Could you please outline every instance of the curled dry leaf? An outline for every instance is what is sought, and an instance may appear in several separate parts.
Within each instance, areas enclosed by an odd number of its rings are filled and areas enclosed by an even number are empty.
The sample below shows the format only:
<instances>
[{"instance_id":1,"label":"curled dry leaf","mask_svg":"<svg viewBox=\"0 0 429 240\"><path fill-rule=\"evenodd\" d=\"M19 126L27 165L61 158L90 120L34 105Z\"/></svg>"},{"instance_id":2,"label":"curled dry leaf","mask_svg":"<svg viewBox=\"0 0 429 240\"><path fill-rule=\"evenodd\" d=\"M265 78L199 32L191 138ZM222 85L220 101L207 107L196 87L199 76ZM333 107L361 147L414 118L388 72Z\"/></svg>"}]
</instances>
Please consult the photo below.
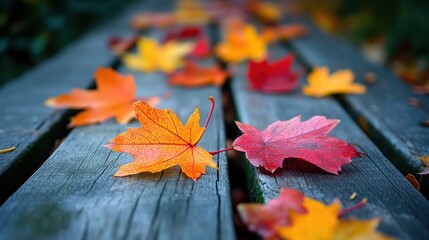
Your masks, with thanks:
<instances>
[{"instance_id":1,"label":"curled dry leaf","mask_svg":"<svg viewBox=\"0 0 429 240\"><path fill-rule=\"evenodd\" d=\"M254 61L250 60L248 66L248 72L247 74L250 85L250 89L254 90L258 90L263 92L274 93L278 93L289 92L296 89L298 84L298 74L292 71L292 65L294 57L292 54L289 54L271 64L265 59L259 62Z\"/></svg>"},{"instance_id":2,"label":"curled dry leaf","mask_svg":"<svg viewBox=\"0 0 429 240\"><path fill-rule=\"evenodd\" d=\"M86 109L73 117L69 126L73 127L85 125L104 121L114 116L119 123L124 124L128 122L135 117L132 108L132 103L137 100L135 99L136 86L132 75L123 76L112 69L108 68L98 68L95 73L95 79L98 90L89 90L73 89L70 93L61 95L53 98L49 98L45 103L49 106L57 108ZM150 105L154 106L159 103L161 97L153 97L145 99Z\"/></svg>"},{"instance_id":3,"label":"curled dry leaf","mask_svg":"<svg viewBox=\"0 0 429 240\"><path fill-rule=\"evenodd\" d=\"M169 84L182 86L189 87L199 87L209 85L214 85L219 87L223 85L227 76L227 73L221 70L217 65L209 67L201 67L189 61L185 62L184 69L180 72L175 73L170 76Z\"/></svg>"},{"instance_id":4,"label":"curled dry leaf","mask_svg":"<svg viewBox=\"0 0 429 240\"><path fill-rule=\"evenodd\" d=\"M291 225L289 214L292 210L301 213L307 212L303 205L304 195L298 190L281 188L279 197L273 199L266 204L240 204L237 206L238 212L242 220L248 227L250 231L257 233L265 239L275 239L277 236L277 228Z\"/></svg>"},{"instance_id":5,"label":"curled dry leaf","mask_svg":"<svg viewBox=\"0 0 429 240\"><path fill-rule=\"evenodd\" d=\"M406 175L405 176L405 177L410 184L415 188L416 188L416 190L420 191L420 184L417 180L413 174L409 173Z\"/></svg>"},{"instance_id":6,"label":"curled dry leaf","mask_svg":"<svg viewBox=\"0 0 429 240\"><path fill-rule=\"evenodd\" d=\"M137 54L124 54L122 59L127 67L131 69L146 72L151 72L159 70L165 72L169 73L174 71L182 65L183 58L193 50L193 44L189 43L179 43L175 41L170 41L162 45L159 44L156 40L149 38L141 38L138 42L138 50Z\"/></svg>"},{"instance_id":7,"label":"curled dry leaf","mask_svg":"<svg viewBox=\"0 0 429 240\"><path fill-rule=\"evenodd\" d=\"M231 24L236 26L229 26L226 31L224 41L217 45L215 50L217 55L225 62L233 63L237 63L242 61L246 59L250 59L258 61L262 60L265 56L266 52L266 44L262 37L258 35L257 31L254 27L250 25L245 25L244 27L238 26L235 22Z\"/></svg>"},{"instance_id":8,"label":"curled dry leaf","mask_svg":"<svg viewBox=\"0 0 429 240\"><path fill-rule=\"evenodd\" d=\"M205 172L205 167L208 166L217 169L216 163L212 160L212 155L204 149L197 145L204 133L210 119L214 106L214 99L210 98L212 104L209 115L204 127L200 127L200 118L198 106L197 106L185 125L183 125L177 115L170 110L165 110L154 108L143 102L137 102L133 104L135 114L142 126L138 128L128 128L127 131L118 135L104 146L118 152L125 152L130 154L135 158L133 162L120 166L119 171L114 175L120 177L146 172L158 172L176 165L179 165L183 172L189 177L195 181Z\"/></svg>"},{"instance_id":9,"label":"curled dry leaf","mask_svg":"<svg viewBox=\"0 0 429 240\"><path fill-rule=\"evenodd\" d=\"M251 164L257 167L263 167L269 171L273 172L278 168L282 167L285 158L295 158L309 162L330 173L337 174L343 165L350 163L352 158L362 156L359 152L345 141L327 135L340 121L336 119L328 119L323 116L315 116L308 120L301 122L301 115L286 121L277 121L269 125L265 130L261 131L253 126L237 122L238 128L244 133L233 142L233 149L244 152Z\"/></svg>"},{"instance_id":10,"label":"curled dry leaf","mask_svg":"<svg viewBox=\"0 0 429 240\"><path fill-rule=\"evenodd\" d=\"M339 70L329 75L329 69L325 67L316 68L309 74L308 79L309 85L303 87L303 93L309 96L318 97L324 97L333 94L347 94L351 93L356 94L362 94L366 92L366 87L360 84L353 83L354 78L354 74L350 69L343 70Z\"/></svg>"}]
</instances>

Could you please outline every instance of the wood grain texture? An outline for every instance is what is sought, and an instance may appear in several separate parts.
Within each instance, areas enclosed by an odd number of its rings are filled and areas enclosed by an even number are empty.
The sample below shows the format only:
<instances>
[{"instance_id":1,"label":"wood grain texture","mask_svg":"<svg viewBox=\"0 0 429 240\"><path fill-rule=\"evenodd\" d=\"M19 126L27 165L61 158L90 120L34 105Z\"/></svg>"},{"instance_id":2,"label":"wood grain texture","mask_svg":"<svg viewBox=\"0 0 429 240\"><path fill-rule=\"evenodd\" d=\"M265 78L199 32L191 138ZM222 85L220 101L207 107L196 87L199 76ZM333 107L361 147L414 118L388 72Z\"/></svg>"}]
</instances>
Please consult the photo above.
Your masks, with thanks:
<instances>
[{"instance_id":1,"label":"wood grain texture","mask_svg":"<svg viewBox=\"0 0 429 240\"><path fill-rule=\"evenodd\" d=\"M0 204L27 179L41 164L49 155L56 139L64 135L66 131L65 127L71 114L69 111L55 110L44 105L46 99L69 91L73 88L87 88L93 84L93 74L96 68L102 66L109 66L113 64L115 58L107 46L107 41L112 35L127 36L132 32L128 29L129 17L138 11L150 7L153 1L145 1L134 4L117 17L79 39L66 48L55 56L37 66L9 84L0 89L0 100L2 104L0 111L0 149L15 146L16 150L6 154L0 154Z\"/></svg>"},{"instance_id":2,"label":"wood grain texture","mask_svg":"<svg viewBox=\"0 0 429 240\"><path fill-rule=\"evenodd\" d=\"M429 118L429 113L423 109L409 105L410 98L418 99L423 105L429 106L429 97L416 94L402 81L392 73L383 67L368 62L354 46L342 39L325 34L306 18L301 20L310 30L308 37L291 40L291 46L309 67L327 66L332 70L351 68L356 73L356 81L367 85L368 91L365 95L345 95L342 101L355 119L375 142L392 163L404 174L421 172L425 167L417 157L429 154L429 129L418 124ZM367 73L375 73L376 79L375 84L368 84L364 79Z\"/></svg>"},{"instance_id":3,"label":"wood grain texture","mask_svg":"<svg viewBox=\"0 0 429 240\"><path fill-rule=\"evenodd\" d=\"M380 216L384 219L379 228L384 233L403 239L424 239L429 238L429 232L427 225L429 218L427 211L429 204L404 178L359 128L335 100L331 98L316 99L303 96L300 89L290 94L278 95L272 95L249 91L246 77L247 65L242 63L235 70L235 75L231 82L238 115L241 122L253 125L262 130L275 120L286 120L301 114L304 121L315 115L323 115L329 118L341 119L341 123L335 128L331 135L359 145L358 149L366 153L365 157L353 160L351 164L345 165L338 176L327 173L312 165L302 161L291 159L286 160L282 169L278 169L274 174L248 165L253 183L253 199L264 202L278 196L280 187L294 188L303 192L308 196L327 203L332 202L336 197L341 200L343 207L348 207L357 203L364 197L368 197L368 205L351 213L346 217L356 217L362 219ZM271 56L277 58L286 52L283 48L275 46L270 49ZM354 192L358 193L355 200L350 200L350 195ZM301 78L301 84L305 81Z\"/></svg>"},{"instance_id":4,"label":"wood grain texture","mask_svg":"<svg viewBox=\"0 0 429 240\"><path fill-rule=\"evenodd\" d=\"M64 142L31 178L13 195L8 199L0 209L0 238L7 239L235 239L226 158L224 153L213 156L220 170L207 167L207 173L195 182L184 175L177 166L155 174L147 173L121 178L113 177L119 166L131 161L132 157L124 153L117 153L101 146L121 132L125 131L125 126L119 126L112 120L103 124L73 129ZM138 97L160 95L170 92L172 96L162 101L158 108L170 108L185 122L196 106L200 108L202 125L209 111L210 103L207 96L213 96L217 102L213 116L199 145L209 151L214 151L225 147L225 140L220 91L213 87L195 89L171 88L166 85L167 78L163 73L147 74L133 72L138 86ZM133 121L130 126L137 127L139 122Z\"/></svg>"}]
</instances>

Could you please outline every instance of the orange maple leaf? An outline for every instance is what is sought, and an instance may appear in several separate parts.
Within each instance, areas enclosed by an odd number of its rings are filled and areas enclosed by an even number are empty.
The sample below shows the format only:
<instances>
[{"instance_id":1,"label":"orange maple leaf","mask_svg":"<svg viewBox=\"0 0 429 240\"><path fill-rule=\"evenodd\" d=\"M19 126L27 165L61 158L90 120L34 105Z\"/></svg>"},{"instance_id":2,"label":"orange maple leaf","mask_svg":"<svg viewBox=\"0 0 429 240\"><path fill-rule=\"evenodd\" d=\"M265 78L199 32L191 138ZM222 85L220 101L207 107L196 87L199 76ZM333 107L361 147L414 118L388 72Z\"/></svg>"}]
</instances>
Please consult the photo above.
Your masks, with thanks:
<instances>
[{"instance_id":1,"label":"orange maple leaf","mask_svg":"<svg viewBox=\"0 0 429 240\"><path fill-rule=\"evenodd\" d=\"M124 124L128 122L135 117L132 108L132 103L136 100L135 96L136 86L132 75L123 76L111 68L98 68L95 73L95 78L98 89L94 90L73 89L70 93L60 95L56 97L46 100L46 105L57 108L86 109L71 119L70 127L80 126L100 122L114 116L119 123ZM145 99L149 104L153 106L159 103L161 97L152 97Z\"/></svg>"},{"instance_id":2,"label":"orange maple leaf","mask_svg":"<svg viewBox=\"0 0 429 240\"><path fill-rule=\"evenodd\" d=\"M146 102L137 102L133 104L134 110L138 119L141 124L141 128L130 128L125 132L120 134L113 139L105 146L117 152L126 152L135 157L134 161L121 166L119 170L114 176L121 177L146 172L158 172L176 165L179 165L183 172L189 177L195 181L205 172L205 167L208 166L217 169L216 163L212 160L212 154L197 145L204 133L212 114L214 106L214 100L210 97L212 105L204 127L199 127L200 118L198 106L197 106L185 125L183 125L177 115L170 110L164 110L151 107Z\"/></svg>"},{"instance_id":3,"label":"orange maple leaf","mask_svg":"<svg viewBox=\"0 0 429 240\"><path fill-rule=\"evenodd\" d=\"M198 87L212 84L219 87L223 85L226 79L227 73L223 71L217 66L205 67L201 67L189 61L188 60L185 64L183 71L172 74L168 83L172 85L177 85L189 87Z\"/></svg>"},{"instance_id":4,"label":"orange maple leaf","mask_svg":"<svg viewBox=\"0 0 429 240\"><path fill-rule=\"evenodd\" d=\"M354 74L351 70L347 69L343 70L339 70L329 75L329 69L326 67L319 67L321 68L316 68L308 75L308 79L309 85L303 87L303 93L309 96L318 97L324 97L331 94L346 93L362 94L366 92L366 88L364 85L353 83L354 78Z\"/></svg>"}]
</instances>

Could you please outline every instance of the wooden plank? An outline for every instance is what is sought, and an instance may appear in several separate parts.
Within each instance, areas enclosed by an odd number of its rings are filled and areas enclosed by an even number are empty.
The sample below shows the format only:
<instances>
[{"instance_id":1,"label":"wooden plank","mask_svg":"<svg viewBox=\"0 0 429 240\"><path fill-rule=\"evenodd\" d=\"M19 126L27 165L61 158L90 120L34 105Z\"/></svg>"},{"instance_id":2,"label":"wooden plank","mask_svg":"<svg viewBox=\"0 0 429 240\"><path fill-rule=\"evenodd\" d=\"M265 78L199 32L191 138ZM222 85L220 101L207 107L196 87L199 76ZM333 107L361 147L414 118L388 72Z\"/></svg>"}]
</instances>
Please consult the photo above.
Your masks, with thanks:
<instances>
[{"instance_id":1,"label":"wooden plank","mask_svg":"<svg viewBox=\"0 0 429 240\"><path fill-rule=\"evenodd\" d=\"M361 150L365 152L366 156L358 159L354 159L352 163L345 166L338 176L327 173L310 164L301 161L290 159L286 160L282 169L278 169L274 174L253 167L245 160L245 164L249 170L249 179L251 179L252 192L254 200L266 202L277 196L281 187L288 187L297 189L303 192L308 196L327 203L331 202L336 198L340 199L344 207L352 206L367 196L368 204L364 207L351 213L346 217L355 217L363 219L380 216L384 219L379 228L382 232L403 239L429 239L429 231L427 227L429 215L424 212L429 206L428 202L414 189L366 136L334 99L330 98L317 99L304 96L299 90L290 94L278 95L272 95L249 91L246 76L247 67L245 63L238 66L235 70L235 75L231 82L231 86L239 118L244 123L253 125L260 129L264 129L271 123L277 120L286 120L301 114L304 121L315 115L323 115L329 118L341 119L341 123L333 130L332 135L352 143L359 144ZM274 58L281 56L286 50L278 46L274 46L269 51ZM350 195L354 192L358 193L355 200L349 200ZM301 79L301 84L305 79Z\"/></svg>"},{"instance_id":2,"label":"wooden plank","mask_svg":"<svg viewBox=\"0 0 429 240\"><path fill-rule=\"evenodd\" d=\"M71 114L70 111L53 110L43 104L46 99L69 91L73 88L87 88L93 84L92 76L97 67L112 65L115 59L108 48L107 43L108 38L113 35L121 35L126 36L130 34L128 27L129 17L134 13L150 6L150 1L144 1L132 5L118 17L84 36L50 59L42 63L19 78L0 89L0 99L2 103L0 110L0 149L11 147L16 147L15 151L5 154L0 154L0 204L27 179L41 164L49 155L56 139L65 135L66 131L65 127Z\"/></svg>"},{"instance_id":3,"label":"wooden plank","mask_svg":"<svg viewBox=\"0 0 429 240\"><path fill-rule=\"evenodd\" d=\"M33 176L13 195L8 199L0 209L0 235L5 239L151 239L235 239L228 178L226 154L222 153L213 157L220 170L207 167L207 173L195 182L183 175L177 166L155 174L148 173L122 178L112 177L119 166L131 161L132 157L126 154L117 153L101 146L121 132L125 131L125 126L120 126L111 121L104 124L73 129L64 142ZM166 75L161 73L145 74L132 72L138 85L138 96L162 95L169 91L173 96L162 101L159 107L172 109L185 122L195 107L199 106L203 122L211 106L207 96L213 96L218 103L206 132L199 145L210 151L226 148L220 90L214 87L194 89L170 88L166 86ZM139 126L138 122L132 122L133 127Z\"/></svg>"},{"instance_id":4,"label":"wooden plank","mask_svg":"<svg viewBox=\"0 0 429 240\"><path fill-rule=\"evenodd\" d=\"M147 173L125 178L114 178L113 174L118 166L131 161L132 157L100 147L120 132L125 131L125 127L110 121L104 124L74 129L59 148L44 164L0 209L4 218L0 217L0 235L10 238L27 238L35 235L41 238L67 238L115 239L119 238L130 239L196 239L200 238L217 239L233 239L235 235L233 225L226 157L224 153L213 157L220 170L206 168L208 172L195 182L186 177L177 166L156 174ZM138 87L137 96L160 95L170 92L173 96L161 102L159 108L171 108L184 122L194 109L199 104L202 120L207 115L210 107L208 96L213 96L219 104L221 100L220 89L213 87L195 89L173 88L166 85L166 75L161 73L147 74L132 72L121 68L124 73L133 73ZM217 106L204 136L199 145L210 151L225 148L225 132L221 107ZM41 221L46 223L46 230L40 233L37 223ZM151 37L161 38L164 34L160 31L151 31ZM136 128L139 124L135 121L130 125ZM28 231L19 231L23 224ZM50 193L55 193L53 198L46 198Z\"/></svg>"},{"instance_id":5,"label":"wooden plank","mask_svg":"<svg viewBox=\"0 0 429 240\"><path fill-rule=\"evenodd\" d=\"M355 47L342 39L325 34L306 18L301 20L310 30L311 34L307 37L291 41L291 46L309 67L327 66L332 70L350 68L355 72L357 81L366 84L369 91L364 95L346 95L341 99L346 108L388 158L403 174L420 172L425 168L418 157L429 154L429 129L418 124L429 118L428 112L421 108L414 107L409 104L411 98L417 99L424 105L429 106L429 97L416 94L402 81L392 73L383 67L368 62ZM364 79L367 73L375 74L377 81L373 84L367 84Z\"/></svg>"}]
</instances>

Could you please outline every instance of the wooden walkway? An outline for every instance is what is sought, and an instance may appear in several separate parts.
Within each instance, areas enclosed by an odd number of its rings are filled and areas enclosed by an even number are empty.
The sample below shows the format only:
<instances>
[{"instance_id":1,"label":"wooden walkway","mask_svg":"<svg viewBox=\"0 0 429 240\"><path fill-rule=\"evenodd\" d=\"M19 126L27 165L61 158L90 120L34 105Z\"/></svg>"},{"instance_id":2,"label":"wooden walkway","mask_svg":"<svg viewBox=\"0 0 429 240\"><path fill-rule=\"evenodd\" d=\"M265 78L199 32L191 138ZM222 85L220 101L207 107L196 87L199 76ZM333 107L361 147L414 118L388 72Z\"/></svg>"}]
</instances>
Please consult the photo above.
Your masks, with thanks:
<instances>
[{"instance_id":1,"label":"wooden walkway","mask_svg":"<svg viewBox=\"0 0 429 240\"><path fill-rule=\"evenodd\" d=\"M215 111L206 132L199 145L210 151L226 148L226 135L235 135L226 130L225 123L231 124L224 116L222 102L226 88L232 95L231 107L235 109L237 120L263 129L274 120L286 120L300 114L304 120L318 114L342 120L331 135L358 145L366 155L345 166L338 176L328 174L309 164L291 159L286 160L283 168L272 174L252 166L243 158L243 166L246 170L252 202L265 202L277 196L281 187L290 187L300 190L308 196L329 203L339 197L344 207L352 206L365 197L369 199L365 207L353 212L348 216L366 219L379 216L383 218L379 230L400 239L429 239L429 202L402 176L407 173L416 173L425 169L417 157L429 154L429 128L422 127L418 123L429 118L427 112L409 105L409 99L414 98L429 106L429 96L417 95L389 71L366 61L355 48L345 41L325 34L306 18L300 21L311 29L308 37L270 46L269 53L271 59L276 59L291 51L299 57L294 68L302 70L327 65L331 70L350 68L357 74L357 81L366 84L369 92L364 95L348 95L317 99L304 96L299 90L286 95L271 95L250 91L246 82L247 63L226 67L234 70L225 88L208 87L193 89L167 86L165 74L160 73L144 74L127 70L105 45L107 39L113 35L128 36L133 33L127 26L130 17L143 9L163 10L172 8L172 0L136 2L117 17L84 36L58 54L9 84L0 89L0 149L15 146L17 150L0 156L0 239L236 239L230 189L230 178L236 173L228 171L228 160L224 152L213 157L220 170L207 168L207 173L195 182L185 176L177 166L155 174L146 173L124 178L116 178L112 176L120 165L132 161L130 156L101 147L127 127L110 120L102 124L76 128L68 132L66 126L73 111L55 110L42 105L47 98L69 91L73 88L88 88L94 86L93 73L98 66L110 66L125 74L134 74L138 89L137 96L171 95L157 107L172 109L184 122L198 104L203 120L210 109L209 95L216 99ZM220 39L219 25L214 24L206 28L213 44ZM370 85L364 81L365 73L375 73L377 81ZM145 35L161 39L165 32L150 29ZM58 148L51 152L56 140L66 136ZM349 200L352 193L357 193L355 200ZM139 126L136 121L129 126ZM217 61L211 57L208 62Z\"/></svg>"}]
</instances>

